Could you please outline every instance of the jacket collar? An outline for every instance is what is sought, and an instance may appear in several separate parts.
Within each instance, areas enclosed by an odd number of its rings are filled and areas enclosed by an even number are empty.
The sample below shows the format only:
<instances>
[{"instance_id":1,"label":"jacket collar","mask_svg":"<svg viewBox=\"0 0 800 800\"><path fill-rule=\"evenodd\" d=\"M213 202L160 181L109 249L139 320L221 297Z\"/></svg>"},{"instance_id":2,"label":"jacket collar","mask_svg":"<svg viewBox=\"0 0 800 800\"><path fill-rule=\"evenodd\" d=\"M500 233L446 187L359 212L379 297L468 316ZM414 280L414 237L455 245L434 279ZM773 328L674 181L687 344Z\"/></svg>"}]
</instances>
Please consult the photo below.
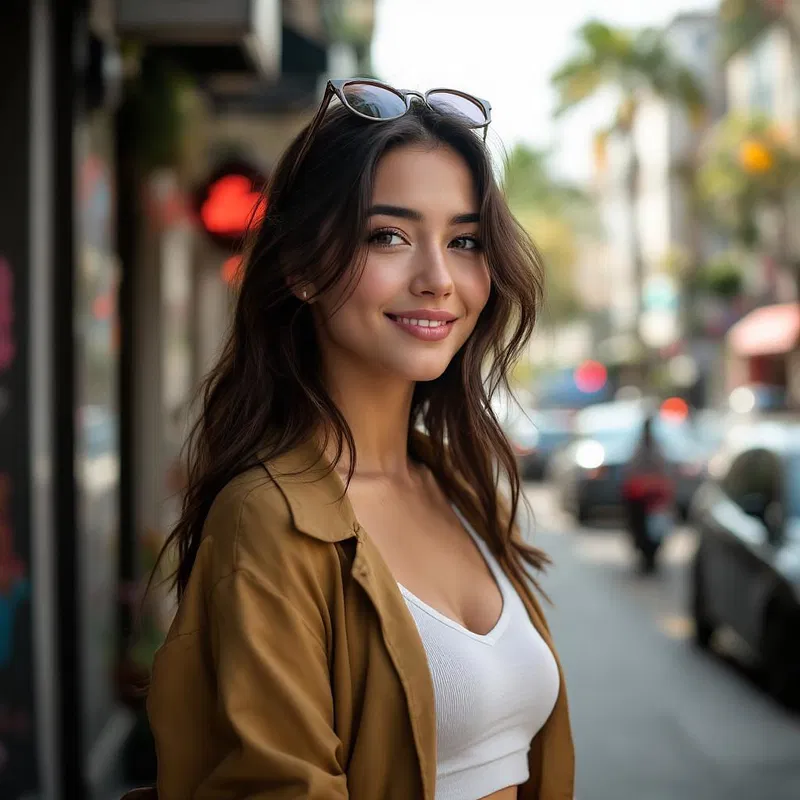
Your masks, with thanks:
<instances>
[{"instance_id":1,"label":"jacket collar","mask_svg":"<svg viewBox=\"0 0 800 800\"><path fill-rule=\"evenodd\" d=\"M263 453L260 457L260 461L284 496L290 508L295 527L300 531L318 540L328 542L339 542L358 535L361 530L351 504L347 498L343 480L331 466L330 462L313 440L309 440L276 458L268 460ZM432 450L428 436L414 429L410 434L412 450L416 457L430 465L433 459Z\"/></svg>"},{"instance_id":2,"label":"jacket collar","mask_svg":"<svg viewBox=\"0 0 800 800\"><path fill-rule=\"evenodd\" d=\"M352 507L346 495L344 483L314 442L309 441L268 462L262 458L261 462L284 496L289 506L295 527L300 531L316 539L330 543L337 542L356 536L360 529Z\"/></svg>"}]
</instances>

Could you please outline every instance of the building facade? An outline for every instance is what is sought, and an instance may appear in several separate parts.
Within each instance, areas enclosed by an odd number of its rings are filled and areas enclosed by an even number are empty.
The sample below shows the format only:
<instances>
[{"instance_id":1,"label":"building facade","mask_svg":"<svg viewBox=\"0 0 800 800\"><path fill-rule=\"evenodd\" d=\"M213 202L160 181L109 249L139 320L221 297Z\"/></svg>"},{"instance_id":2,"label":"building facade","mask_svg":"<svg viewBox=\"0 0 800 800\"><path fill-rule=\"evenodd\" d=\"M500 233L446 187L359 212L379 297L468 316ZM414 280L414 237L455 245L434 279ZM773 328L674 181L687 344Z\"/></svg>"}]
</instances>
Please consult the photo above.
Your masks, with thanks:
<instances>
[{"instance_id":1,"label":"building facade","mask_svg":"<svg viewBox=\"0 0 800 800\"><path fill-rule=\"evenodd\" d=\"M268 168L271 160L312 113L331 66L357 65L369 56L371 4L346 0L206 0L193 4L171 0L11 0L0 7L0 110L0 169L6 190L0 207L0 798L105 800L119 796L126 784L151 779L152 755L135 680L143 677L166 620L150 613L147 631L137 621L142 581L177 512L181 480L178 456L189 420L192 394L215 352L228 321L230 290L222 270L228 254L209 241L198 220L195 189L215 167L222 146Z\"/></svg>"},{"instance_id":2,"label":"building facade","mask_svg":"<svg viewBox=\"0 0 800 800\"><path fill-rule=\"evenodd\" d=\"M637 287L631 255L631 239L634 229L638 234L644 265L644 282L650 276L671 270L670 261L691 250L707 257L719 245L712 234L697 227L690 204L688 179L702 131L692 124L684 110L660 97L642 92L637 100L637 112L631 137L613 132L607 143L603 165L596 178L596 190L609 245L603 255L614 292L609 299L613 326L619 331L630 331L637 323ZM722 72L718 59L718 21L714 14L681 14L664 29L665 41L674 57L692 70L706 93L711 120L724 114L725 102ZM627 182L632 146L635 150L638 166L637 207L630 213Z\"/></svg>"},{"instance_id":3,"label":"building facade","mask_svg":"<svg viewBox=\"0 0 800 800\"><path fill-rule=\"evenodd\" d=\"M748 288L757 306L732 329L727 338L726 381L729 389L748 384L769 385L784 394L786 403L796 409L800 404L800 230L794 222L800 214L800 183L787 185L779 201L761 205L757 212L758 239L748 277ZM762 118L772 125L785 145L796 153L800 151L800 2L789 0L775 7L773 15L763 15L760 25L744 32L737 40L737 46L729 49L725 70L731 113L743 118Z\"/></svg>"}]
</instances>

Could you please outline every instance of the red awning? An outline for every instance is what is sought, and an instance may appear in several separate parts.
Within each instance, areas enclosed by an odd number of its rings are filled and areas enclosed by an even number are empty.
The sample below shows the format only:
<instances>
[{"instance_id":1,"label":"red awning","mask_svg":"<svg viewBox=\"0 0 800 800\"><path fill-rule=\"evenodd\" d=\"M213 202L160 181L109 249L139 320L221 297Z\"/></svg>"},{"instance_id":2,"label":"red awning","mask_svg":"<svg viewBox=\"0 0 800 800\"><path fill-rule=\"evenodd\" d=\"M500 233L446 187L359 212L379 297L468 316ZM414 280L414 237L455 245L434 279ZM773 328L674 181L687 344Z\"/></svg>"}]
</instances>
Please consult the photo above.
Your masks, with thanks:
<instances>
[{"instance_id":1,"label":"red awning","mask_svg":"<svg viewBox=\"0 0 800 800\"><path fill-rule=\"evenodd\" d=\"M750 312L731 328L728 334L728 343L735 354L746 357L783 354L789 352L795 345L800 337L800 303L788 303L762 307Z\"/></svg>"}]
</instances>

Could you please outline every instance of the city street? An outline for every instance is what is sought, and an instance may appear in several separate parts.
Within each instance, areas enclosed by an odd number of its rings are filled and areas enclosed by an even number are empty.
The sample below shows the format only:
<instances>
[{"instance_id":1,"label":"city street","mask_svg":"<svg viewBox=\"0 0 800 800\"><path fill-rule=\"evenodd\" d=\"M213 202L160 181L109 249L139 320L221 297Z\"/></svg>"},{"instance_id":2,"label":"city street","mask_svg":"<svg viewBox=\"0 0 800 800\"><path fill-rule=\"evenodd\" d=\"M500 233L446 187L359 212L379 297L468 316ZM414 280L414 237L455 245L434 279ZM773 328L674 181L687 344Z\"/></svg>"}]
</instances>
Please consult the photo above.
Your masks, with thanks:
<instances>
[{"instance_id":1,"label":"city street","mask_svg":"<svg viewBox=\"0 0 800 800\"><path fill-rule=\"evenodd\" d=\"M795 800L800 797L800 716L783 711L759 688L757 670L747 667L744 652L733 658L738 646L731 636L721 636L720 654L711 655L698 651L691 642L691 624L686 617L685 569L694 547L691 531L682 529L668 542L662 572L652 579L637 576L623 532L613 524L581 529L556 507L550 488L529 484L527 492L536 516L534 542L548 552L555 563L543 585L555 604L547 613L568 681L577 755L577 799L582 800Z\"/></svg>"}]
</instances>

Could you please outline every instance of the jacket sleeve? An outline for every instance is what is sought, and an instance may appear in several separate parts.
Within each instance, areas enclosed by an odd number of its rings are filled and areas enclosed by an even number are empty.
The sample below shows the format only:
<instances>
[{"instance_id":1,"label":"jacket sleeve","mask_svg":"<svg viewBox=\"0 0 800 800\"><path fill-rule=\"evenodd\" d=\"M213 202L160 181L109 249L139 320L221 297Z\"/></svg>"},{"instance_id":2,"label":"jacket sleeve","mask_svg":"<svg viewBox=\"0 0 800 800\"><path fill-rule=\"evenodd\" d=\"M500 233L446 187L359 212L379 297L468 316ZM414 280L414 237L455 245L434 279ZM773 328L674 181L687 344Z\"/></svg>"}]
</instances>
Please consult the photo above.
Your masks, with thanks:
<instances>
[{"instance_id":1,"label":"jacket sleeve","mask_svg":"<svg viewBox=\"0 0 800 800\"><path fill-rule=\"evenodd\" d=\"M240 567L216 583L210 598L211 651L217 680L218 707L225 733L230 737L230 751L198 789L195 800L218 798L229 800L334 800L348 797L341 743L333 728L333 703L326 647L320 636L286 596L260 576Z\"/></svg>"}]
</instances>

